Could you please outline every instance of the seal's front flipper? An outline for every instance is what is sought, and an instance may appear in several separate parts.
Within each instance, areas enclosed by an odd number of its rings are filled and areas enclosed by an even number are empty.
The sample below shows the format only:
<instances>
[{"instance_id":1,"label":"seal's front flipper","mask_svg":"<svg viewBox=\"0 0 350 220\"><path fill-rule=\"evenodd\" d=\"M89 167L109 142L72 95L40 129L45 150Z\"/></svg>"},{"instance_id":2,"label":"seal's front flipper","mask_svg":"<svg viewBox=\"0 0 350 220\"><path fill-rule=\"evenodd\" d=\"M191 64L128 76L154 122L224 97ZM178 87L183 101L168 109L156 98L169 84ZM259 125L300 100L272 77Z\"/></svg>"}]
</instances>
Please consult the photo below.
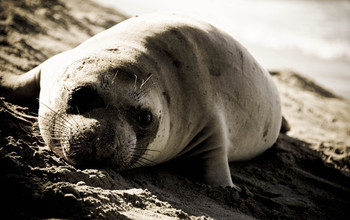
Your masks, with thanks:
<instances>
[{"instance_id":1,"label":"seal's front flipper","mask_svg":"<svg viewBox=\"0 0 350 220\"><path fill-rule=\"evenodd\" d=\"M234 188L238 191L242 191L239 187L234 184L233 184L230 171L228 162L227 155L223 153L221 154L219 153L215 154L215 153L208 157L202 159L203 163L202 165L203 173L203 177L205 182L211 185L219 185L225 187L229 186Z\"/></svg>"},{"instance_id":2,"label":"seal's front flipper","mask_svg":"<svg viewBox=\"0 0 350 220\"><path fill-rule=\"evenodd\" d=\"M21 75L17 75L5 73L0 73L0 96L1 96L13 99L24 98L34 97L39 95L40 89L41 66L42 65L40 65L26 73Z\"/></svg>"}]
</instances>

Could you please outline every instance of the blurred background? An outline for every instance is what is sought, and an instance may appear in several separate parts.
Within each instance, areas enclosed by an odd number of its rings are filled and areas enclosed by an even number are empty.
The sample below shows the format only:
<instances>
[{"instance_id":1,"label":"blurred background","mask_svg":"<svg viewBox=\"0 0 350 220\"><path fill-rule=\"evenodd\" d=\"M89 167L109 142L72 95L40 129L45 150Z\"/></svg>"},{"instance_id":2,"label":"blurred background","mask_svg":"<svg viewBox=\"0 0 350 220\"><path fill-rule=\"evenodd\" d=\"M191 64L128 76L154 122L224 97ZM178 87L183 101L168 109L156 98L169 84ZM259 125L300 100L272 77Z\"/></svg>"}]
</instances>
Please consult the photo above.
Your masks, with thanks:
<instances>
[{"instance_id":1,"label":"blurred background","mask_svg":"<svg viewBox=\"0 0 350 220\"><path fill-rule=\"evenodd\" d=\"M350 101L350 0L213 0L178 0L174 1L156 0L93 0L99 3L116 9L130 16L140 15L153 12L162 11L184 12L204 19L229 33L246 47L250 51L260 64L269 70L277 70L288 69L305 75L336 94L346 98Z\"/></svg>"}]
</instances>

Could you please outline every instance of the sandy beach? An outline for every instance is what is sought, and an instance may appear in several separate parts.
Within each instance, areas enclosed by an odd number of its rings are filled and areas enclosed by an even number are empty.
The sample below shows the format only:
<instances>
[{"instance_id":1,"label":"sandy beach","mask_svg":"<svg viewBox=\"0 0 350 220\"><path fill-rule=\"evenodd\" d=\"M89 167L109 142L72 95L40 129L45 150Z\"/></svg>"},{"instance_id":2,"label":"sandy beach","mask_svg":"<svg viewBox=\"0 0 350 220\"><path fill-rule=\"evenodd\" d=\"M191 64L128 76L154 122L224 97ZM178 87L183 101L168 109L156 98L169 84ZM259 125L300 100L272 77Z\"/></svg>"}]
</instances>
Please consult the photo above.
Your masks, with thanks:
<instances>
[{"instance_id":1,"label":"sandy beach","mask_svg":"<svg viewBox=\"0 0 350 220\"><path fill-rule=\"evenodd\" d=\"M290 131L281 134L273 147L251 161L230 164L233 182L243 189L241 193L230 187L225 188L207 185L192 179L182 173L176 161L152 167L146 167L118 173L108 167L99 169L79 169L59 158L45 146L40 136L36 117L38 104L36 99L22 100L10 100L0 96L0 176L2 184L0 191L2 216L6 219L184 219L348 219L350 212L350 101L335 95L304 76L289 70L277 69L270 72L279 89L282 102L282 111L290 126ZM55 54L74 47L85 40L127 18L124 14L91 1L81 0L74 1L62 0L13 1L3 0L0 4L0 71L21 74L28 71Z\"/></svg>"}]
</instances>

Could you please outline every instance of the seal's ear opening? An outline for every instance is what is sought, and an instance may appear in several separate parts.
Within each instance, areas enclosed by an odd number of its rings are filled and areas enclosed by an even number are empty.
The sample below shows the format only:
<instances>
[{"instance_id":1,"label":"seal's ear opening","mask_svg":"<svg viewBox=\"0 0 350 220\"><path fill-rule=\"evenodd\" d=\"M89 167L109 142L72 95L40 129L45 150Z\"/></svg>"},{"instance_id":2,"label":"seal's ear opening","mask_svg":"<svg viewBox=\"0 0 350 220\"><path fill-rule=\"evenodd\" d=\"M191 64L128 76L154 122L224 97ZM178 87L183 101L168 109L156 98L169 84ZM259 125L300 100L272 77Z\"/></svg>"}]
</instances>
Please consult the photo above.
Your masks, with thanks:
<instances>
[{"instance_id":1,"label":"seal's ear opening","mask_svg":"<svg viewBox=\"0 0 350 220\"><path fill-rule=\"evenodd\" d=\"M71 95L71 97L68 101L68 107L66 112L69 114L83 114L90 111L91 110L97 108L105 108L105 104L103 100L96 90L89 86L82 86L74 89Z\"/></svg>"}]
</instances>

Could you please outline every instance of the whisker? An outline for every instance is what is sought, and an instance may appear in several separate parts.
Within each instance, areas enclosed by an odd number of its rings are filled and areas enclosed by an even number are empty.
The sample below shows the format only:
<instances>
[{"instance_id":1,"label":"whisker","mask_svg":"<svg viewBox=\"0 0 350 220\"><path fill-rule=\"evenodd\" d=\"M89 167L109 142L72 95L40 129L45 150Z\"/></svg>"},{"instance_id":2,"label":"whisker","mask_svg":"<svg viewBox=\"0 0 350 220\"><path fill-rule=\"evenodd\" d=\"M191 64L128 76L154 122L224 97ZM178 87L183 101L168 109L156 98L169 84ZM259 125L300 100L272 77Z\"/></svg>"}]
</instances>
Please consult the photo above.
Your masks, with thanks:
<instances>
[{"instance_id":1,"label":"whisker","mask_svg":"<svg viewBox=\"0 0 350 220\"><path fill-rule=\"evenodd\" d=\"M125 142L128 146L131 142L138 140L137 139L137 138L134 138L130 140Z\"/></svg>"},{"instance_id":2,"label":"whisker","mask_svg":"<svg viewBox=\"0 0 350 220\"><path fill-rule=\"evenodd\" d=\"M41 102L39 103L43 105L54 113L56 114L54 115L59 115L59 114L48 106L42 102L38 101ZM62 117L59 118L61 118L72 126L73 126L69 121Z\"/></svg>"},{"instance_id":3,"label":"whisker","mask_svg":"<svg viewBox=\"0 0 350 220\"><path fill-rule=\"evenodd\" d=\"M145 94L152 90L154 88L150 87L146 87L142 88L135 92L135 95L140 96L141 94Z\"/></svg>"},{"instance_id":4,"label":"whisker","mask_svg":"<svg viewBox=\"0 0 350 220\"><path fill-rule=\"evenodd\" d=\"M68 125L60 123L55 121L55 124L61 126L61 128L65 128L70 129L73 128L68 126ZM39 115L37 116L41 118L42 118L50 122L54 123L54 121L50 119L49 119L46 117Z\"/></svg>"},{"instance_id":5,"label":"whisker","mask_svg":"<svg viewBox=\"0 0 350 220\"><path fill-rule=\"evenodd\" d=\"M136 162L135 163L134 167L140 167L149 166L151 165L145 162L138 161Z\"/></svg>"},{"instance_id":6,"label":"whisker","mask_svg":"<svg viewBox=\"0 0 350 220\"><path fill-rule=\"evenodd\" d=\"M117 70L117 71L112 79L111 84L114 84L114 82L118 74L119 70Z\"/></svg>"},{"instance_id":7,"label":"whisker","mask_svg":"<svg viewBox=\"0 0 350 220\"><path fill-rule=\"evenodd\" d=\"M149 73L147 78L145 79L147 80L142 80L142 82L139 88L140 89L147 83L152 76L152 73Z\"/></svg>"},{"instance_id":8,"label":"whisker","mask_svg":"<svg viewBox=\"0 0 350 220\"><path fill-rule=\"evenodd\" d=\"M69 134L65 134L60 132L54 132L50 133L50 138L69 138L70 137Z\"/></svg>"},{"instance_id":9,"label":"whisker","mask_svg":"<svg viewBox=\"0 0 350 220\"><path fill-rule=\"evenodd\" d=\"M78 113L80 116L80 111L78 106L75 106Z\"/></svg>"},{"instance_id":10,"label":"whisker","mask_svg":"<svg viewBox=\"0 0 350 220\"><path fill-rule=\"evenodd\" d=\"M144 162L148 162L153 164L153 165L157 164L155 162L151 160L141 156L139 158L138 156L138 161L140 161L140 160Z\"/></svg>"},{"instance_id":11,"label":"whisker","mask_svg":"<svg viewBox=\"0 0 350 220\"><path fill-rule=\"evenodd\" d=\"M79 127L79 125L72 115L68 114L69 118L73 121L74 124L75 122L76 127Z\"/></svg>"},{"instance_id":12,"label":"whisker","mask_svg":"<svg viewBox=\"0 0 350 220\"><path fill-rule=\"evenodd\" d=\"M59 115L57 112L52 109L42 102L39 102L42 104L46 107L51 111L54 113L56 114L54 115ZM74 117L68 114L68 115L73 121L77 127L79 127L79 123L78 125L77 121L74 120ZM70 122L62 117L59 118L61 118L67 122L71 125L73 126ZM34 115L39 116L39 115L38 113L34 113ZM79 112L79 109L78 110Z\"/></svg>"},{"instance_id":13,"label":"whisker","mask_svg":"<svg viewBox=\"0 0 350 220\"><path fill-rule=\"evenodd\" d=\"M58 131L64 133L69 133L69 130L65 128L61 127L59 128L49 129L41 128L40 130L52 132L57 132Z\"/></svg>"},{"instance_id":14,"label":"whisker","mask_svg":"<svg viewBox=\"0 0 350 220\"><path fill-rule=\"evenodd\" d=\"M134 90L130 95L134 97L135 99L137 98L141 98L146 94L153 89L151 86L146 87L145 88L143 84L141 88L141 85L138 90ZM156 84L152 82L151 85L155 85Z\"/></svg>"},{"instance_id":15,"label":"whisker","mask_svg":"<svg viewBox=\"0 0 350 220\"><path fill-rule=\"evenodd\" d=\"M146 156L153 158L155 156L148 153L143 153L141 154L133 154L137 156L137 157Z\"/></svg>"},{"instance_id":16,"label":"whisker","mask_svg":"<svg viewBox=\"0 0 350 220\"><path fill-rule=\"evenodd\" d=\"M134 147L142 148L146 148L147 145L148 147L149 141L147 140L137 140L136 142L136 146Z\"/></svg>"},{"instance_id":17,"label":"whisker","mask_svg":"<svg viewBox=\"0 0 350 220\"><path fill-rule=\"evenodd\" d=\"M73 128L68 126L65 124L56 122L54 123L61 126L61 128L65 127L66 128L70 128L68 129ZM50 119L49 119L46 117L38 114L37 116L46 120L53 123L54 121Z\"/></svg>"},{"instance_id":18,"label":"whisker","mask_svg":"<svg viewBox=\"0 0 350 220\"><path fill-rule=\"evenodd\" d=\"M141 150L149 151L161 153L160 152L159 150L148 149L146 148L134 148L132 149L138 150L142 151Z\"/></svg>"},{"instance_id":19,"label":"whisker","mask_svg":"<svg viewBox=\"0 0 350 220\"><path fill-rule=\"evenodd\" d=\"M133 96L134 96L135 99L141 99L146 95L147 95L148 92L152 90L152 88L148 87L150 88L147 88L142 91L135 92Z\"/></svg>"},{"instance_id":20,"label":"whisker","mask_svg":"<svg viewBox=\"0 0 350 220\"><path fill-rule=\"evenodd\" d=\"M137 76L138 75L134 74L135 79L134 82L134 91L138 90L137 89Z\"/></svg>"},{"instance_id":21,"label":"whisker","mask_svg":"<svg viewBox=\"0 0 350 220\"><path fill-rule=\"evenodd\" d=\"M67 140L68 136L57 135L53 135L49 137L51 138L49 139L54 140L61 140L62 141Z\"/></svg>"},{"instance_id":22,"label":"whisker","mask_svg":"<svg viewBox=\"0 0 350 220\"><path fill-rule=\"evenodd\" d=\"M72 116L68 114L68 116L69 116L78 128L79 125L74 118L73 116L72 118ZM37 117L39 117L40 115L38 113L34 113L33 111L33 115ZM49 110L53 111L55 114L56 115L58 115L58 113L49 108ZM42 103L44 105L47 107L46 105ZM70 122L66 120L68 123ZM40 116L42 117L44 117L44 116ZM64 117L59 117L62 118ZM73 126L72 123L71 125Z\"/></svg>"},{"instance_id":23,"label":"whisker","mask_svg":"<svg viewBox=\"0 0 350 220\"><path fill-rule=\"evenodd\" d=\"M69 134L71 133L67 133L59 131L54 131L50 132L51 137L52 136L56 136L69 137Z\"/></svg>"}]
</instances>

